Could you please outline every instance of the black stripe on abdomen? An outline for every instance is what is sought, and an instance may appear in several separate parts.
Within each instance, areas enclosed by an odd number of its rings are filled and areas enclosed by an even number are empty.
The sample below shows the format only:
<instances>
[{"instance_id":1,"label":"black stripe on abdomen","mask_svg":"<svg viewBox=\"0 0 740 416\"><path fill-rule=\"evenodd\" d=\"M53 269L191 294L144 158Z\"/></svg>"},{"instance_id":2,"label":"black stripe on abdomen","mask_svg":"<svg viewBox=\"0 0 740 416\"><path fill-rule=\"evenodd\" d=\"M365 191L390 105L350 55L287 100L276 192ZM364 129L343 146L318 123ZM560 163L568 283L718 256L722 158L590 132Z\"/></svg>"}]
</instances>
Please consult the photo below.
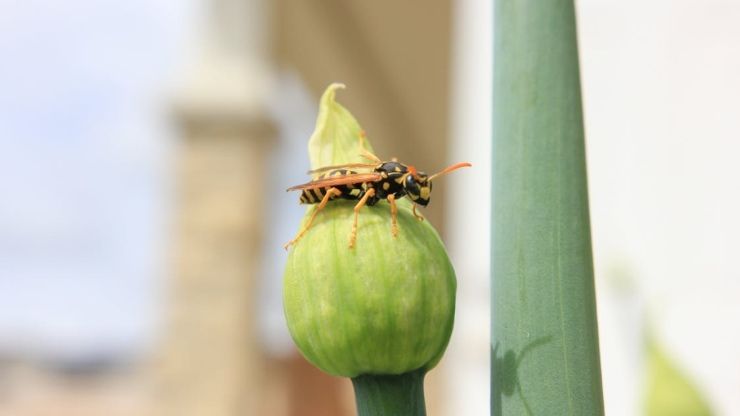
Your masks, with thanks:
<instances>
[{"instance_id":1,"label":"black stripe on abdomen","mask_svg":"<svg viewBox=\"0 0 740 416\"><path fill-rule=\"evenodd\" d=\"M300 202L306 204L311 204L320 203L325 195L325 189L321 188L316 188L314 189L306 189L302 191L300 198Z\"/></svg>"},{"instance_id":2,"label":"black stripe on abdomen","mask_svg":"<svg viewBox=\"0 0 740 416\"><path fill-rule=\"evenodd\" d=\"M301 193L300 198L300 202L306 204L315 204L320 203L326 194L327 188L316 188L312 189L304 189ZM341 192L341 196L332 195L331 199L335 199L338 197L349 199L355 199L360 192L361 191L352 184L342 185L333 186ZM337 169L322 174L317 177L317 179L321 179L333 176L340 176L357 173L346 169Z\"/></svg>"},{"instance_id":3,"label":"black stripe on abdomen","mask_svg":"<svg viewBox=\"0 0 740 416\"><path fill-rule=\"evenodd\" d=\"M308 191L310 192L312 191L316 199L316 203L321 202L321 201L324 197L325 193L325 190L322 188L316 188Z\"/></svg>"}]
</instances>

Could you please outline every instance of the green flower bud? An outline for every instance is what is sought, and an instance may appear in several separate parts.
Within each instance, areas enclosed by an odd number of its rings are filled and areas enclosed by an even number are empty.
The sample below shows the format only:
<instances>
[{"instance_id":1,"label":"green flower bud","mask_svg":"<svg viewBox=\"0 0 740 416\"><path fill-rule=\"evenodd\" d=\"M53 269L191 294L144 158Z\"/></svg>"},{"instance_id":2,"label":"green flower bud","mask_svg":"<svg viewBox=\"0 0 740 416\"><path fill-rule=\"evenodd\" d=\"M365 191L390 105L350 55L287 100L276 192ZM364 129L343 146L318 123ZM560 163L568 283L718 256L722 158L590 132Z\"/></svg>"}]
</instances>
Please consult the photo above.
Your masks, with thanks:
<instances>
[{"instance_id":1,"label":"green flower bud","mask_svg":"<svg viewBox=\"0 0 740 416\"><path fill-rule=\"evenodd\" d=\"M440 238L429 222L417 220L411 212L412 203L405 198L398 200L398 234L395 238L391 232L391 217L389 203L382 201L371 207L361 207L355 247L350 248L348 243L354 216L353 208L357 201L334 199L317 216L311 227L290 251L284 278L284 311L291 335L304 356L316 366L330 374L351 377L367 374L401 374L420 369L426 371L436 365L447 346L453 325L456 283L454 272ZM308 143L312 168L347 163L367 162L361 158L360 126L351 114L334 100L335 92L342 85L332 84L322 96L316 129ZM317 207L309 205L304 223Z\"/></svg>"}]
</instances>

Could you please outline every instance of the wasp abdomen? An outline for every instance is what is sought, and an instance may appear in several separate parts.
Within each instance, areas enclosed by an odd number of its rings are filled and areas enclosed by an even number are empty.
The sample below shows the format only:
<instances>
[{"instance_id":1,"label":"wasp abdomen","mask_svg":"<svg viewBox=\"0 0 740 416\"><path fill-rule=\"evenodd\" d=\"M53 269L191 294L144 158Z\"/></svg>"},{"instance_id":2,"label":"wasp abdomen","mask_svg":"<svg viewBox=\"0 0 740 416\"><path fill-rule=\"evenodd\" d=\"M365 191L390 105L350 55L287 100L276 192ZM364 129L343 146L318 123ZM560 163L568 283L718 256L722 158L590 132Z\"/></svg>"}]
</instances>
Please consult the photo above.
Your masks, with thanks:
<instances>
[{"instance_id":1,"label":"wasp abdomen","mask_svg":"<svg viewBox=\"0 0 740 416\"><path fill-rule=\"evenodd\" d=\"M361 197L364 189L363 184L348 184L346 185L336 185L332 186L342 193L339 195L331 195L330 200L338 198L354 200ZM326 194L328 188L324 188L304 189L301 193L300 198L300 202L306 204L313 204L320 203ZM321 179L333 176L341 176L350 174L354 174L357 172L345 169L337 169L325 173L319 176L317 179Z\"/></svg>"}]
</instances>

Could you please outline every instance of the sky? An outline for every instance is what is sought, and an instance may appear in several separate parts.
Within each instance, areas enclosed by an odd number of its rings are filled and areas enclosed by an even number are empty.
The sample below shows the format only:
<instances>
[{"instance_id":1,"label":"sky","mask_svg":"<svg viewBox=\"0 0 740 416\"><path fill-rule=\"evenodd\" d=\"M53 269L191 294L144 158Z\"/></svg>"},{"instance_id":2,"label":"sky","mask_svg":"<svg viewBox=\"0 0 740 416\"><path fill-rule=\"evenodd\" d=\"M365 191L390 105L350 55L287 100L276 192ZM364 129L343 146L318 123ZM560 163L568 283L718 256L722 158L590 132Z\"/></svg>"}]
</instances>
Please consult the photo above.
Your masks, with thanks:
<instances>
[{"instance_id":1,"label":"sky","mask_svg":"<svg viewBox=\"0 0 740 416\"><path fill-rule=\"evenodd\" d=\"M167 265L161 264L167 235L166 214L170 181L167 171L173 141L167 111L177 69L186 55L186 41L192 21L193 2L132 0L127 2L79 0L61 2L0 0L0 131L0 348L37 353L73 354L103 348L144 347L154 328L151 318L156 302L158 279Z\"/></svg>"}]
</instances>

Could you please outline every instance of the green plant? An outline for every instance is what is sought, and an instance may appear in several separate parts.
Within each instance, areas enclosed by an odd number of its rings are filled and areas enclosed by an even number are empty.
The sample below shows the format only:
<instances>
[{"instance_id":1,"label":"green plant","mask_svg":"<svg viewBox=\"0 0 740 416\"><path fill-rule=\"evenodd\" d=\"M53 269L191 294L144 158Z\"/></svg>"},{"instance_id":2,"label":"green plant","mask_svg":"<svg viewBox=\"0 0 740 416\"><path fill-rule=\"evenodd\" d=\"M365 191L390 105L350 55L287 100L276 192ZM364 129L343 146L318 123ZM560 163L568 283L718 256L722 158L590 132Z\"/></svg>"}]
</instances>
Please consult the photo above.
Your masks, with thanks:
<instances>
[{"instance_id":1,"label":"green plant","mask_svg":"<svg viewBox=\"0 0 740 416\"><path fill-rule=\"evenodd\" d=\"M648 335L647 348L647 375L644 410L646 416L711 416L713 413L708 403L695 385L668 355L664 349L655 339L652 335Z\"/></svg>"},{"instance_id":2,"label":"green plant","mask_svg":"<svg viewBox=\"0 0 740 416\"><path fill-rule=\"evenodd\" d=\"M494 115L492 331L492 415L602 415L603 409L593 275L575 18L573 0L498 0L495 5L494 64Z\"/></svg>"},{"instance_id":3,"label":"green plant","mask_svg":"<svg viewBox=\"0 0 740 416\"><path fill-rule=\"evenodd\" d=\"M412 215L410 202L404 198L398 201L398 237L392 237L389 206L385 202L361 210L355 248L348 247L348 236L352 227L355 201L333 200L317 216L312 226L290 251L284 278L284 310L289 329L296 344L309 361L327 373L353 378L359 415L424 415L423 379L426 372L438 363L448 343L453 324L456 286L455 276L441 240L428 221L419 221ZM360 126L351 114L334 100L336 91L342 85L332 84L322 96L316 129L309 142L309 152L312 168L365 161L360 158ZM307 209L305 221L317 207L313 205Z\"/></svg>"}]
</instances>

